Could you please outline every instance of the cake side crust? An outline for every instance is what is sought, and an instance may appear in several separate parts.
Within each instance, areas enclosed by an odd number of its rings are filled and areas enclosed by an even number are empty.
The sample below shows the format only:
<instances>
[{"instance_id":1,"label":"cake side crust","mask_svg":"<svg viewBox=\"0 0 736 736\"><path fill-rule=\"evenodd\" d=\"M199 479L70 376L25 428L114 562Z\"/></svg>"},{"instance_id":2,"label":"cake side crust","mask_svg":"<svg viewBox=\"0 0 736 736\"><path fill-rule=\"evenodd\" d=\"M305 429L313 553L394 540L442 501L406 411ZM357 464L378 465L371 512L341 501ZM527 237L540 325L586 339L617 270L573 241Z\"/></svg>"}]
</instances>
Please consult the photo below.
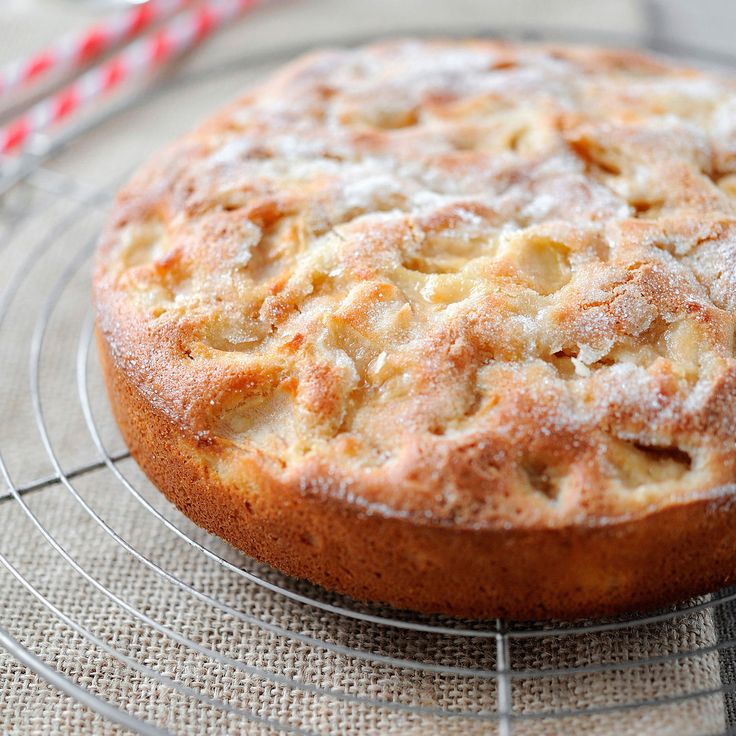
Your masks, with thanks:
<instances>
[{"instance_id":1,"label":"cake side crust","mask_svg":"<svg viewBox=\"0 0 736 736\"><path fill-rule=\"evenodd\" d=\"M218 451L211 446L204 449L152 406L114 361L106 342L98 330L97 342L114 415L132 454L153 483L190 519L249 555L292 575L361 600L380 601L398 608L476 618L500 617L523 620L617 614L651 608L699 595L736 581L736 537L731 533L736 520L736 506L730 493L669 506L638 518L603 526L578 525L555 529L503 529L465 530L364 513L336 498L315 493L304 494L297 486L262 485L250 495L243 485L225 484L204 457Z\"/></svg>"}]
</instances>

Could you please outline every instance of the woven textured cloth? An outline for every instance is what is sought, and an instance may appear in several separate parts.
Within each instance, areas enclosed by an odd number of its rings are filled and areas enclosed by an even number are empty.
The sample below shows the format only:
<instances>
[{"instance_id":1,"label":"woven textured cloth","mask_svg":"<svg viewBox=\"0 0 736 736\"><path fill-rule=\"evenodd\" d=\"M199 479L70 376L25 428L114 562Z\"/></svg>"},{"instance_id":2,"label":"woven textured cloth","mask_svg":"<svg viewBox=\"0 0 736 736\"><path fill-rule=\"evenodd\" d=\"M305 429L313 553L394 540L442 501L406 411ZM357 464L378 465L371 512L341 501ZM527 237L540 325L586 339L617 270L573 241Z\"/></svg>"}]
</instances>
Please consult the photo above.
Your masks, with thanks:
<instances>
[{"instance_id":1,"label":"woven textured cloth","mask_svg":"<svg viewBox=\"0 0 736 736\"><path fill-rule=\"evenodd\" d=\"M87 134L47 166L56 173L40 172L6 198L0 213L0 342L5 348L0 364L0 450L14 486L25 491L14 498L0 482L0 628L74 683L144 721L183 734L269 733L284 727L319 733L423 733L718 734L735 722L729 691L736 683L736 662L727 644L736 637L736 615L730 606L695 601L685 613L646 624L634 623L613 630L527 636L512 627L504 654L508 673L498 685L499 654L495 639L406 631L355 620L299 603L243 577L239 569L311 596L315 592L250 561L194 527L163 500L129 458L110 417L93 350L88 348L90 254L114 186L147 153L182 131L302 47L392 33L479 31L530 24L585 34L595 28L651 41L647 12L634 2L494 2L492 14L483 1L372 3L306 0L267 10L230 29L185 62L157 92ZM118 733L124 730L55 688L0 648L0 734ZM13 4L0 12L0 54L8 57L43 43L60 29L89 21L90 12L69 13L69 5L45 2L36 15ZM117 461L111 468L102 464L97 439ZM232 564L230 568L198 549L192 541ZM70 480L61 484L55 461Z\"/></svg>"}]
</instances>

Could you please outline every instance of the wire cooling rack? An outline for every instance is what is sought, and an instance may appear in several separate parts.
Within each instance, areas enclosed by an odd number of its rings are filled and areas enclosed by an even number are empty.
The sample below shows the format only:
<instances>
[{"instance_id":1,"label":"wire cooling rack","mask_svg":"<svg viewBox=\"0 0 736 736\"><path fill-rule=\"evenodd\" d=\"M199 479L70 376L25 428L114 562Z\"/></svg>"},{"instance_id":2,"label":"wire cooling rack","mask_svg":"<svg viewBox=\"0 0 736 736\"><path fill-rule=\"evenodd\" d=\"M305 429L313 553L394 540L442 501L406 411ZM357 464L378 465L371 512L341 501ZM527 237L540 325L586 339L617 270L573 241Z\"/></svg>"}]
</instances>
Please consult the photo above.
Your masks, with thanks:
<instances>
[{"instance_id":1,"label":"wire cooling rack","mask_svg":"<svg viewBox=\"0 0 736 736\"><path fill-rule=\"evenodd\" d=\"M162 499L130 458L110 416L96 360L88 296L91 259L97 234L117 183L95 188L27 160L6 188L0 211L0 405L5 414L0 430L0 643L6 683L0 682L0 701L14 688L46 692L48 730L132 731L138 733L340 732L575 733L733 733L736 680L736 591L727 591L662 612L618 620L512 625L503 621L477 622L414 615L351 601L288 578L237 553L195 527ZM221 66L175 82L186 88L215 76L257 73L301 50L291 48ZM732 62L689 49L666 49L706 62ZM0 724L11 732L23 733L29 722L20 711L16 721ZM84 131L75 130L64 143L73 144Z\"/></svg>"}]
</instances>

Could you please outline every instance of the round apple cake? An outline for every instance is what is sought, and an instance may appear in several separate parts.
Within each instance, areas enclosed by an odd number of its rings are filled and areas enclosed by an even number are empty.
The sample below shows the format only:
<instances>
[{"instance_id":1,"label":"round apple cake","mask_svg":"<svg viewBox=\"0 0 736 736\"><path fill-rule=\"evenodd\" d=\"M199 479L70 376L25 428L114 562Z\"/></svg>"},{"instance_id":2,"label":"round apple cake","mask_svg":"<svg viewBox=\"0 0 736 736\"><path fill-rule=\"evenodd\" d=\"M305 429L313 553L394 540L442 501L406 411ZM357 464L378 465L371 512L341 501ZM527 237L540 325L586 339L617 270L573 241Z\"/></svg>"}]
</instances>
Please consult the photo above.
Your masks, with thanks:
<instances>
[{"instance_id":1,"label":"round apple cake","mask_svg":"<svg viewBox=\"0 0 736 736\"><path fill-rule=\"evenodd\" d=\"M668 604L736 581L736 365L734 354L736 296L736 86L732 80L629 51L475 40L399 41L313 53L289 65L148 163L120 192L99 246L94 284L98 345L114 412L131 452L156 486L191 520L280 571L357 598L420 611L475 617L539 618L607 614Z\"/></svg>"}]
</instances>

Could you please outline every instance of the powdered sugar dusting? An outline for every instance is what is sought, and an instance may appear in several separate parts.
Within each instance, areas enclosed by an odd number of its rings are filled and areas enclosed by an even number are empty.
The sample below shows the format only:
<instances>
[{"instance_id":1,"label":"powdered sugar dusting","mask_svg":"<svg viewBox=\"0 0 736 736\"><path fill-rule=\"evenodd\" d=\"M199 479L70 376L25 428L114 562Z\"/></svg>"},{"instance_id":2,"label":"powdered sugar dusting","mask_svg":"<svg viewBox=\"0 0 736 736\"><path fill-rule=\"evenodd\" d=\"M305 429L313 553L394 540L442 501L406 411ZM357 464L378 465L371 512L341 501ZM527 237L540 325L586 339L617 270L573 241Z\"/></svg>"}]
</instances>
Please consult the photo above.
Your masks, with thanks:
<instances>
[{"instance_id":1,"label":"powdered sugar dusting","mask_svg":"<svg viewBox=\"0 0 736 736\"><path fill-rule=\"evenodd\" d=\"M206 427L216 434L228 394L252 392L264 407L275 390L293 418L288 442L279 434L278 472L298 474L303 462L325 462L340 484L362 478L378 503L392 503L389 488L406 486L402 509L455 518L514 518L517 507L556 520L621 512L637 488L649 499L711 484L734 452L723 428L733 426L736 407L722 398L731 390L736 299L736 127L732 84L621 54L488 43L396 42L354 50L326 52L296 64L206 129L191 160L169 160L157 212L173 212L166 254L147 246L132 260L130 243L121 238L120 288L148 313L148 327L162 345L188 345L189 354L175 358L182 386L199 370L211 381L196 386L207 399ZM538 466L567 481L554 502L529 485ZM244 420L230 442L271 448L265 435L250 436ZM685 451L693 462L682 467L655 450ZM156 357L157 370L175 370Z\"/></svg>"}]
</instances>

